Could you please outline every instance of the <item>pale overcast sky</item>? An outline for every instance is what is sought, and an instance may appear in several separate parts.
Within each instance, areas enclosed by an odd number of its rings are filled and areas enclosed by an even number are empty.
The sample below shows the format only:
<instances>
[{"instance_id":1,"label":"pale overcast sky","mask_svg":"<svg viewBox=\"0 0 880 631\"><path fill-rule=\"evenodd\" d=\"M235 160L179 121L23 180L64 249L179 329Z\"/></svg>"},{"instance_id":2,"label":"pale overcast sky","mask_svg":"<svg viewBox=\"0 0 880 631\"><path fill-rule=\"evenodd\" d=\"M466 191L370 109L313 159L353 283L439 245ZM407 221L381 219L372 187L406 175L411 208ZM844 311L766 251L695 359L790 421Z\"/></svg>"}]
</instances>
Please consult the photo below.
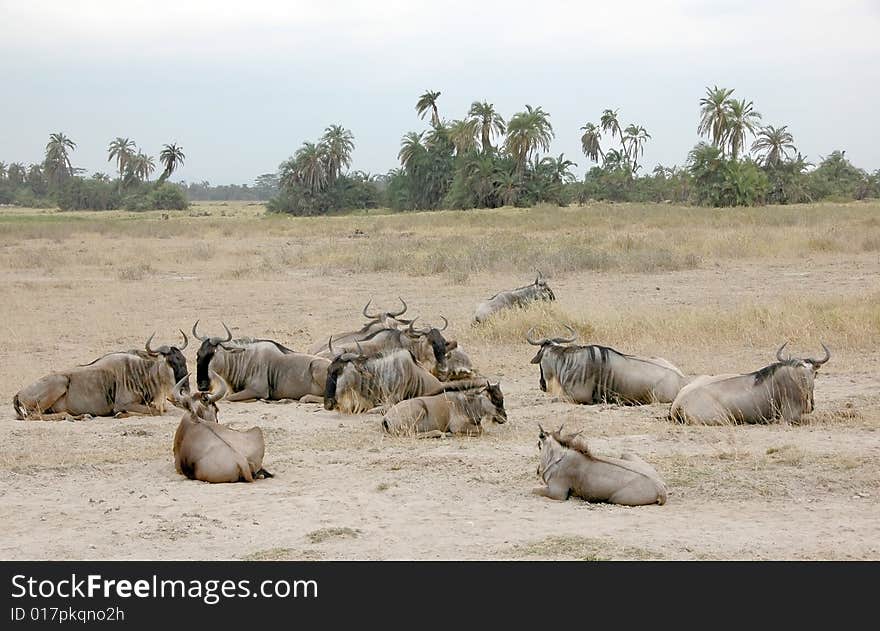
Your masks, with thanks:
<instances>
[{"instance_id":1,"label":"pale overcast sky","mask_svg":"<svg viewBox=\"0 0 880 631\"><path fill-rule=\"evenodd\" d=\"M112 137L129 136L154 157L165 142L183 145L187 163L172 178L242 184L273 170L305 140L315 140L329 124L341 124L355 133L353 167L378 174L396 166L400 139L405 132L429 127L413 110L418 96L427 89L442 91L438 104L442 118L461 118L473 100L488 100L507 118L527 104L540 105L550 114L556 137L551 150L577 162L579 177L590 166L580 150L580 126L598 120L603 108L619 108L621 122L643 124L654 138L645 146L645 166L681 164L697 140L698 102L709 85L735 88L734 97L752 99L768 124L789 126L798 148L813 160L841 148L856 165L871 170L880 168L877 114L880 103L880 0L720 0L517 1L354 1L86 0L0 0L0 161L39 162L50 132L62 131L79 144L72 157L76 166L113 173L105 151Z\"/></svg>"}]
</instances>

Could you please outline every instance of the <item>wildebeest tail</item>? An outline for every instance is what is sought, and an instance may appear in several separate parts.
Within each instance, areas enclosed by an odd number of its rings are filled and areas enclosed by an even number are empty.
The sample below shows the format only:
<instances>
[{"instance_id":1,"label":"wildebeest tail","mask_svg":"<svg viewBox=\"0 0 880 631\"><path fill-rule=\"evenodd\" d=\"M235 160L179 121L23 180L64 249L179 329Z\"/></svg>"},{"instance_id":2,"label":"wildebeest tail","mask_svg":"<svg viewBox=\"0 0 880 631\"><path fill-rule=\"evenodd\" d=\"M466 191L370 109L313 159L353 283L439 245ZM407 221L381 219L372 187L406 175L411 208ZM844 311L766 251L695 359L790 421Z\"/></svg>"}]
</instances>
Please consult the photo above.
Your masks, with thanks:
<instances>
[{"instance_id":1,"label":"wildebeest tail","mask_svg":"<svg viewBox=\"0 0 880 631\"><path fill-rule=\"evenodd\" d=\"M16 415L19 420L24 420L25 417L21 409L21 405L18 392L14 397L12 402Z\"/></svg>"},{"instance_id":2,"label":"wildebeest tail","mask_svg":"<svg viewBox=\"0 0 880 631\"><path fill-rule=\"evenodd\" d=\"M657 504L662 506L666 503L667 499L667 491L665 485L661 485L658 491Z\"/></svg>"},{"instance_id":3,"label":"wildebeest tail","mask_svg":"<svg viewBox=\"0 0 880 631\"><path fill-rule=\"evenodd\" d=\"M261 468L255 473L255 477L262 478L272 478L275 476L263 468Z\"/></svg>"}]
</instances>

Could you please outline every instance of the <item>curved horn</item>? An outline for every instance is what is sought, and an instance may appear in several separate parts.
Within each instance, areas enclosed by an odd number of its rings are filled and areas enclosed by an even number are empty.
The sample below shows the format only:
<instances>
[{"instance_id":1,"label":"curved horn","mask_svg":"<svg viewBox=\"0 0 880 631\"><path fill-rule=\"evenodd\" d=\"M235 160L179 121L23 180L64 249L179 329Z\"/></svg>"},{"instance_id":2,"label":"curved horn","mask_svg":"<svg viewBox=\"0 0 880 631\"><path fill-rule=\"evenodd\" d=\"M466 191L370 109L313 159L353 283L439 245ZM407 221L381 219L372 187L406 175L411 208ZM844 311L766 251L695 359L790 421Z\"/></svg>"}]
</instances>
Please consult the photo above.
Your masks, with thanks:
<instances>
[{"instance_id":1,"label":"curved horn","mask_svg":"<svg viewBox=\"0 0 880 631\"><path fill-rule=\"evenodd\" d=\"M541 277L541 274L539 270L537 273L537 274L534 284L538 284L539 281Z\"/></svg>"},{"instance_id":2,"label":"curved horn","mask_svg":"<svg viewBox=\"0 0 880 631\"><path fill-rule=\"evenodd\" d=\"M188 391L189 381L189 374L187 374L177 382L172 392L172 396L174 401L182 405L185 397L184 392L184 386Z\"/></svg>"},{"instance_id":3,"label":"curved horn","mask_svg":"<svg viewBox=\"0 0 880 631\"><path fill-rule=\"evenodd\" d=\"M184 341L183 345L178 347L178 350L183 351L188 345L188 339L185 333L180 328L179 331L183 337Z\"/></svg>"},{"instance_id":4,"label":"curved horn","mask_svg":"<svg viewBox=\"0 0 880 631\"><path fill-rule=\"evenodd\" d=\"M225 380L220 377L216 372L210 370L211 381L219 383L219 389L208 398L207 403L215 403L224 397L227 392L227 386Z\"/></svg>"},{"instance_id":5,"label":"curved horn","mask_svg":"<svg viewBox=\"0 0 880 631\"><path fill-rule=\"evenodd\" d=\"M222 323L224 328L225 329L227 334L227 338L225 340L221 340L224 342L228 342L232 340L232 335L229 329L225 323Z\"/></svg>"},{"instance_id":6,"label":"curved horn","mask_svg":"<svg viewBox=\"0 0 880 631\"><path fill-rule=\"evenodd\" d=\"M379 317L380 315L379 313L375 314L372 315L368 314L367 310L370 305L372 301L372 297L364 307L362 312L364 317L370 319L375 319Z\"/></svg>"},{"instance_id":7,"label":"curved horn","mask_svg":"<svg viewBox=\"0 0 880 631\"><path fill-rule=\"evenodd\" d=\"M155 335L155 330L147 340L145 346L146 351L151 354L153 355L157 354L157 351L152 350L150 346L150 344L153 339Z\"/></svg>"},{"instance_id":8,"label":"curved horn","mask_svg":"<svg viewBox=\"0 0 880 631\"><path fill-rule=\"evenodd\" d=\"M531 335L535 327L533 327L528 330L526 334L526 338L529 344L537 346L542 346L549 341L547 338L541 338L540 340L536 340L532 339Z\"/></svg>"},{"instance_id":9,"label":"curved horn","mask_svg":"<svg viewBox=\"0 0 880 631\"><path fill-rule=\"evenodd\" d=\"M418 315L417 317L411 320L405 332L408 336L413 337L418 337L419 332L415 331L413 326L414 322L418 319Z\"/></svg>"},{"instance_id":10,"label":"curved horn","mask_svg":"<svg viewBox=\"0 0 880 631\"><path fill-rule=\"evenodd\" d=\"M399 299L403 306L402 310L398 312L388 312L388 315L395 318L403 314L407 311L407 305L404 300L400 296Z\"/></svg>"},{"instance_id":11,"label":"curved horn","mask_svg":"<svg viewBox=\"0 0 880 631\"><path fill-rule=\"evenodd\" d=\"M356 340L355 342L358 353L361 356L365 356L364 352L359 342L359 341Z\"/></svg>"},{"instance_id":12,"label":"curved horn","mask_svg":"<svg viewBox=\"0 0 880 631\"><path fill-rule=\"evenodd\" d=\"M538 424L540 435L540 436L542 439L545 435L546 437L546 432L539 422L539 424Z\"/></svg>"},{"instance_id":13,"label":"curved horn","mask_svg":"<svg viewBox=\"0 0 880 631\"><path fill-rule=\"evenodd\" d=\"M442 315L440 315L440 318L443 319L444 323L443 327L437 330L441 331L445 331L448 327L448 320Z\"/></svg>"},{"instance_id":14,"label":"curved horn","mask_svg":"<svg viewBox=\"0 0 880 631\"><path fill-rule=\"evenodd\" d=\"M332 335L331 335L328 340L328 350L330 351L331 355L335 355L335 353L332 346Z\"/></svg>"},{"instance_id":15,"label":"curved horn","mask_svg":"<svg viewBox=\"0 0 880 631\"><path fill-rule=\"evenodd\" d=\"M785 342L778 350L776 354L776 359L781 362L787 361L782 357L782 352L786 346L787 346L788 342Z\"/></svg>"},{"instance_id":16,"label":"curved horn","mask_svg":"<svg viewBox=\"0 0 880 631\"><path fill-rule=\"evenodd\" d=\"M193 334L195 338L199 339L200 341L204 341L209 338L205 337L207 336L202 336L198 335L197 330L197 326L200 320L196 320L192 328L192 334Z\"/></svg>"},{"instance_id":17,"label":"curved horn","mask_svg":"<svg viewBox=\"0 0 880 631\"><path fill-rule=\"evenodd\" d=\"M820 366L827 362L831 357L830 351L824 343L820 343L823 349L825 354L824 358L820 360L816 360L812 359L809 361L815 366Z\"/></svg>"},{"instance_id":18,"label":"curved horn","mask_svg":"<svg viewBox=\"0 0 880 631\"><path fill-rule=\"evenodd\" d=\"M553 341L557 343L568 343L573 342L577 339L578 335L575 329L574 329L568 325L564 325L566 329L568 329L570 333L571 337L569 338L563 338L561 337L553 338Z\"/></svg>"}]
</instances>

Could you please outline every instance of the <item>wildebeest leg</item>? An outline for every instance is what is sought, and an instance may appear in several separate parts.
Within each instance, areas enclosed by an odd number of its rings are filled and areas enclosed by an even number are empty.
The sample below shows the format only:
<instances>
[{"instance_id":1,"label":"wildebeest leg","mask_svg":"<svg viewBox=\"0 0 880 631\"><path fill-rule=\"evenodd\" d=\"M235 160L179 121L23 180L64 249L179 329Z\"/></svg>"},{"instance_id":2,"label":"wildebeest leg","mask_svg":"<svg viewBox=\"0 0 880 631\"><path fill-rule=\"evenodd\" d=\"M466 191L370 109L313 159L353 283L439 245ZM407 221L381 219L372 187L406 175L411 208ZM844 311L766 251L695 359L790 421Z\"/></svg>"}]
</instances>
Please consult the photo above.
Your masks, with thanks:
<instances>
[{"instance_id":1,"label":"wildebeest leg","mask_svg":"<svg viewBox=\"0 0 880 631\"><path fill-rule=\"evenodd\" d=\"M661 498L656 484L654 480L648 477L642 477L640 476L614 493L608 498L608 502L619 505L636 506L657 503L665 503L665 497Z\"/></svg>"},{"instance_id":2,"label":"wildebeest leg","mask_svg":"<svg viewBox=\"0 0 880 631\"><path fill-rule=\"evenodd\" d=\"M547 497L556 500L567 500L569 495L570 489L569 485L557 479L553 479L544 487L538 487L531 491L535 494Z\"/></svg>"},{"instance_id":3,"label":"wildebeest leg","mask_svg":"<svg viewBox=\"0 0 880 631\"><path fill-rule=\"evenodd\" d=\"M261 394L249 389L245 389L228 395L225 400L232 402L244 402L257 400L265 397Z\"/></svg>"},{"instance_id":4,"label":"wildebeest leg","mask_svg":"<svg viewBox=\"0 0 880 631\"><path fill-rule=\"evenodd\" d=\"M60 419L50 418L53 413L43 414L43 411L51 410L56 403L67 394L69 383L69 378L61 374L53 374L40 379L37 383L17 394L14 399L14 407L19 418L23 420L27 419L36 420L63 420L64 416ZM63 404L59 407L63 408Z\"/></svg>"},{"instance_id":5,"label":"wildebeest leg","mask_svg":"<svg viewBox=\"0 0 880 631\"><path fill-rule=\"evenodd\" d=\"M387 407L385 406L381 406L381 405L370 409L364 413L371 414L382 414L384 415L387 411Z\"/></svg>"},{"instance_id":6,"label":"wildebeest leg","mask_svg":"<svg viewBox=\"0 0 880 631\"><path fill-rule=\"evenodd\" d=\"M260 468L254 475L255 478L272 478L275 476L263 468Z\"/></svg>"},{"instance_id":7,"label":"wildebeest leg","mask_svg":"<svg viewBox=\"0 0 880 631\"><path fill-rule=\"evenodd\" d=\"M438 430L429 430L431 431L417 433L415 438L445 438L448 433Z\"/></svg>"},{"instance_id":8,"label":"wildebeest leg","mask_svg":"<svg viewBox=\"0 0 880 631\"><path fill-rule=\"evenodd\" d=\"M300 403L312 403L323 404L324 400L322 396L318 396L310 394L302 396L299 400Z\"/></svg>"},{"instance_id":9,"label":"wildebeest leg","mask_svg":"<svg viewBox=\"0 0 880 631\"><path fill-rule=\"evenodd\" d=\"M114 406L115 418L124 418L132 414L148 415L152 416L162 414L156 407L151 404L129 403L120 406Z\"/></svg>"}]
</instances>

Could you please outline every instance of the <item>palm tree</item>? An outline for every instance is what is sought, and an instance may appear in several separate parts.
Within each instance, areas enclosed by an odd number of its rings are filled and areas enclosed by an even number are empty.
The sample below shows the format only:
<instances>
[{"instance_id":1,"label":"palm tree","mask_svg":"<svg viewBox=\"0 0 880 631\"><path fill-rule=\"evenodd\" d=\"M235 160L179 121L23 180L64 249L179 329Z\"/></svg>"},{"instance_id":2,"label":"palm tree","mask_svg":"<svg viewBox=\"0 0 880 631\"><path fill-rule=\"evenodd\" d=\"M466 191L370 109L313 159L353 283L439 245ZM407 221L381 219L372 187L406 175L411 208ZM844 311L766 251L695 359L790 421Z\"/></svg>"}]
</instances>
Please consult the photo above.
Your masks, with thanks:
<instances>
[{"instance_id":1,"label":"palm tree","mask_svg":"<svg viewBox=\"0 0 880 631\"><path fill-rule=\"evenodd\" d=\"M712 89L706 88L707 92L706 96L700 100L701 112L701 119L697 130L699 135L710 136L713 146L723 149L723 144L727 136L729 125L729 113L730 97L735 90L715 87Z\"/></svg>"},{"instance_id":2,"label":"palm tree","mask_svg":"<svg viewBox=\"0 0 880 631\"><path fill-rule=\"evenodd\" d=\"M598 162L600 156L605 157L600 145L601 137L601 133L598 127L592 123L588 123L580 129L585 131L581 138L583 154L594 162Z\"/></svg>"},{"instance_id":3,"label":"palm tree","mask_svg":"<svg viewBox=\"0 0 880 631\"><path fill-rule=\"evenodd\" d=\"M777 128L769 125L760 129L755 141L751 147L751 151L755 152L766 151L764 155L758 158L766 167L776 166L785 160L790 159L789 151L796 152L796 148L793 143L793 137L791 133L787 131L787 125Z\"/></svg>"},{"instance_id":4,"label":"palm tree","mask_svg":"<svg viewBox=\"0 0 880 631\"><path fill-rule=\"evenodd\" d=\"M7 166L5 162L0 161L0 180L5 179L6 179L7 173Z\"/></svg>"},{"instance_id":5,"label":"palm tree","mask_svg":"<svg viewBox=\"0 0 880 631\"><path fill-rule=\"evenodd\" d=\"M326 148L320 143L305 142L294 154L295 171L297 181L313 193L322 191L327 184L326 157Z\"/></svg>"},{"instance_id":6,"label":"palm tree","mask_svg":"<svg viewBox=\"0 0 880 631\"><path fill-rule=\"evenodd\" d=\"M108 145L108 161L116 160L118 170L121 184L127 162L135 155L136 147L135 143L128 138L118 137Z\"/></svg>"},{"instance_id":7,"label":"palm tree","mask_svg":"<svg viewBox=\"0 0 880 631\"><path fill-rule=\"evenodd\" d=\"M14 162L9 165L7 172L7 178L11 185L15 186L19 186L25 182L27 172L25 167L22 163Z\"/></svg>"},{"instance_id":8,"label":"palm tree","mask_svg":"<svg viewBox=\"0 0 880 631\"><path fill-rule=\"evenodd\" d=\"M157 183L162 184L174 171L178 166L184 164L185 156L182 148L173 143L163 145L163 148L159 155L159 160L164 166L164 170Z\"/></svg>"},{"instance_id":9,"label":"palm tree","mask_svg":"<svg viewBox=\"0 0 880 631\"><path fill-rule=\"evenodd\" d=\"M343 169L351 166L351 155L354 148L354 137L352 132L339 125L330 125L325 130L320 142L326 147L327 170L328 182L334 182Z\"/></svg>"},{"instance_id":10,"label":"palm tree","mask_svg":"<svg viewBox=\"0 0 880 631\"><path fill-rule=\"evenodd\" d=\"M623 136L617 116L618 110L605 109L600 119L600 126L603 131L610 132L612 139L616 136L620 139L622 146L623 144Z\"/></svg>"},{"instance_id":11,"label":"palm tree","mask_svg":"<svg viewBox=\"0 0 880 631\"><path fill-rule=\"evenodd\" d=\"M496 188L496 192L502 204L507 205L515 205L520 191L520 180L515 173L505 170L499 170L494 177L494 183Z\"/></svg>"},{"instance_id":12,"label":"palm tree","mask_svg":"<svg viewBox=\"0 0 880 631\"><path fill-rule=\"evenodd\" d=\"M433 92L429 90L420 96L415 108L420 118L424 119L425 114L430 110L431 112L431 122L432 126L438 126L440 122L436 102L441 93L440 91Z\"/></svg>"},{"instance_id":13,"label":"palm tree","mask_svg":"<svg viewBox=\"0 0 880 631\"><path fill-rule=\"evenodd\" d=\"M422 142L423 132L409 132L403 136L401 143L401 148L398 154L398 158L403 168L409 172L413 169L419 156L425 152L425 148Z\"/></svg>"},{"instance_id":14,"label":"palm tree","mask_svg":"<svg viewBox=\"0 0 880 631\"><path fill-rule=\"evenodd\" d=\"M622 150L610 149L605 153L603 167L607 170L615 170L624 168L628 171L631 171L627 154Z\"/></svg>"},{"instance_id":15,"label":"palm tree","mask_svg":"<svg viewBox=\"0 0 880 631\"><path fill-rule=\"evenodd\" d=\"M564 154L560 154L558 158L546 158L542 161L548 168L551 174L551 181L555 183L571 182L576 178L570 171L571 168L577 166L577 164L564 158Z\"/></svg>"},{"instance_id":16,"label":"palm tree","mask_svg":"<svg viewBox=\"0 0 880 631\"><path fill-rule=\"evenodd\" d=\"M644 153L644 146L647 140L651 138L646 129L640 125L630 124L624 131L625 137L629 144L628 148L624 145L626 154L630 159L632 163L632 172L635 173L638 168L637 158Z\"/></svg>"},{"instance_id":17,"label":"palm tree","mask_svg":"<svg viewBox=\"0 0 880 631\"><path fill-rule=\"evenodd\" d=\"M493 105L484 101L480 102L474 101L468 111L468 115L480 131L482 151L486 153L492 150L492 146L490 140L492 135L503 136L506 130L506 125L504 119L498 114Z\"/></svg>"},{"instance_id":18,"label":"palm tree","mask_svg":"<svg viewBox=\"0 0 880 631\"><path fill-rule=\"evenodd\" d=\"M538 149L549 150L554 134L549 119L549 115L539 106L533 109L530 105L526 105L526 111L516 113L511 119L508 125L507 136L505 144L508 153L514 158L518 173L522 174L528 161Z\"/></svg>"},{"instance_id":19,"label":"palm tree","mask_svg":"<svg viewBox=\"0 0 880 631\"><path fill-rule=\"evenodd\" d=\"M462 120L455 120L449 123L447 130L448 138L455 148L456 155L460 156L475 150L477 145L477 121L473 119L466 119Z\"/></svg>"},{"instance_id":20,"label":"palm tree","mask_svg":"<svg viewBox=\"0 0 880 631\"><path fill-rule=\"evenodd\" d=\"M753 110L753 101L747 103L743 100L731 100L728 109L728 118L727 141L730 147L731 156L735 160L746 143L746 133L755 135L758 122L761 118L761 114Z\"/></svg>"},{"instance_id":21,"label":"palm tree","mask_svg":"<svg viewBox=\"0 0 880 631\"><path fill-rule=\"evenodd\" d=\"M137 182L142 182L147 181L155 169L155 162L153 158L140 151L138 153L129 158L126 163L125 172L123 178L123 184L128 185Z\"/></svg>"},{"instance_id":22,"label":"palm tree","mask_svg":"<svg viewBox=\"0 0 880 631\"><path fill-rule=\"evenodd\" d=\"M57 183L67 177L73 175L73 169L68 152L76 149L76 143L59 131L50 135L50 139L46 146L45 161L46 171L50 178Z\"/></svg>"}]
</instances>

